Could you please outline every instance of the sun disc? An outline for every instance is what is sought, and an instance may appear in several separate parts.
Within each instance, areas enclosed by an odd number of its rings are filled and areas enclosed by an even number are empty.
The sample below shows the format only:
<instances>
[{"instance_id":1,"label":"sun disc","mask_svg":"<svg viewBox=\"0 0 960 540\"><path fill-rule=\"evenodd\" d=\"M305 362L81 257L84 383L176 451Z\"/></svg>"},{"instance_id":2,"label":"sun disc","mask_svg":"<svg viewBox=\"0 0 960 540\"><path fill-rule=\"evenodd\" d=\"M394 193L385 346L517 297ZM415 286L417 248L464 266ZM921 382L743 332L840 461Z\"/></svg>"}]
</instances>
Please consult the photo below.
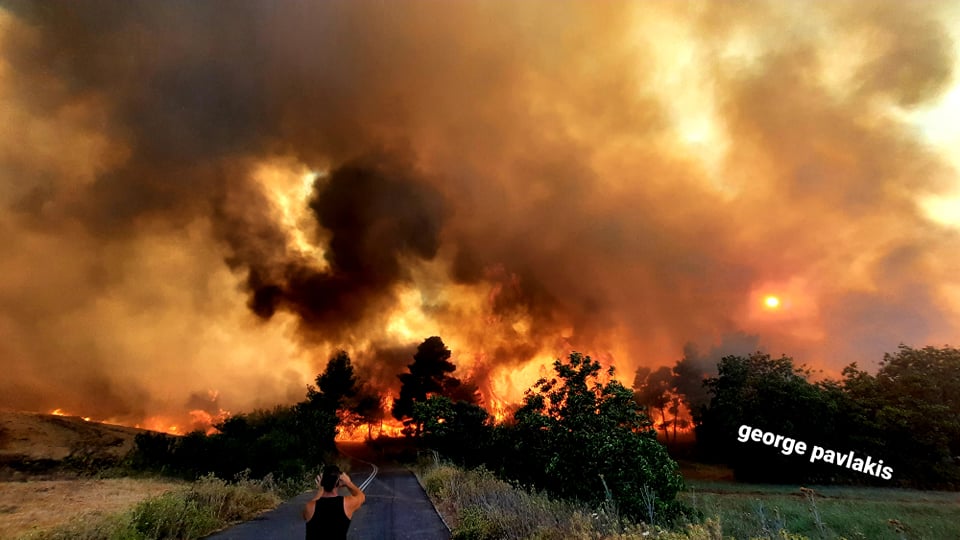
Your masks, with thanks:
<instances>
[{"instance_id":1,"label":"sun disc","mask_svg":"<svg viewBox=\"0 0 960 540\"><path fill-rule=\"evenodd\" d=\"M764 303L767 308L774 309L778 308L780 305L780 300L778 297L771 295L765 297Z\"/></svg>"}]
</instances>

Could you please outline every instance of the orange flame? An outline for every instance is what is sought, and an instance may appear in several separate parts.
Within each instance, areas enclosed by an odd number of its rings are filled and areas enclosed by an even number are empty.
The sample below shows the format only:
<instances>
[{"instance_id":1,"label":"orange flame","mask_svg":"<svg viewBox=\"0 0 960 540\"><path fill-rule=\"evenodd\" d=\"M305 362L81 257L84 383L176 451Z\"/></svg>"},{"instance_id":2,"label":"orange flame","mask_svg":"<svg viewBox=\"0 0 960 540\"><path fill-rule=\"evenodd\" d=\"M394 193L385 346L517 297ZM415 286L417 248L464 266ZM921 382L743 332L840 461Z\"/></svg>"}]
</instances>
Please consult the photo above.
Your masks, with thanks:
<instances>
[{"instance_id":1,"label":"orange flame","mask_svg":"<svg viewBox=\"0 0 960 540\"><path fill-rule=\"evenodd\" d=\"M381 437L400 437L404 428L403 424L391 417L386 417L381 422L371 423L362 423L351 426L341 427L338 431L335 440L339 442L362 442L375 439Z\"/></svg>"},{"instance_id":2,"label":"orange flame","mask_svg":"<svg viewBox=\"0 0 960 540\"><path fill-rule=\"evenodd\" d=\"M74 415L66 412L62 408L57 408L49 412L49 414L57 416L70 417L76 417L81 419L87 422L91 422L91 417Z\"/></svg>"}]
</instances>

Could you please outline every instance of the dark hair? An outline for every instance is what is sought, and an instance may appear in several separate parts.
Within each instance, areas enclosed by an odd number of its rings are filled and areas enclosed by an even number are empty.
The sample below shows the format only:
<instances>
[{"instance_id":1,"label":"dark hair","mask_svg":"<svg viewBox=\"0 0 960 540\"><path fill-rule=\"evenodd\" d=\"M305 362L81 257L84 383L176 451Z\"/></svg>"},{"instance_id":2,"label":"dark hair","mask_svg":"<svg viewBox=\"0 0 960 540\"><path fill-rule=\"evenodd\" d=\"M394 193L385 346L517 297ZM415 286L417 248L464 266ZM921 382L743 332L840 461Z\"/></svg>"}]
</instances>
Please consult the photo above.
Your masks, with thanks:
<instances>
[{"instance_id":1,"label":"dark hair","mask_svg":"<svg viewBox=\"0 0 960 540\"><path fill-rule=\"evenodd\" d=\"M321 486L326 491L330 491L334 490L338 483L341 472L338 466L334 465L328 465L324 467L321 479Z\"/></svg>"}]
</instances>

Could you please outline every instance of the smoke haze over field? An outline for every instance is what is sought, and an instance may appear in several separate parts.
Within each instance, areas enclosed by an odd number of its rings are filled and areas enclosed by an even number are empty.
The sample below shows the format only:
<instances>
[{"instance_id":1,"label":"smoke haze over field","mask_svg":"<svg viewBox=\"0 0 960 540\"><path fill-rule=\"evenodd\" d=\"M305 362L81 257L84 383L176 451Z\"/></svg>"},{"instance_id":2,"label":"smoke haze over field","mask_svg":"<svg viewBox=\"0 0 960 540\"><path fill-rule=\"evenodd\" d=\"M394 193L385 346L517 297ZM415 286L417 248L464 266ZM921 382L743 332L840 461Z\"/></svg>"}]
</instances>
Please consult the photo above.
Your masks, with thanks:
<instances>
[{"instance_id":1,"label":"smoke haze over field","mask_svg":"<svg viewBox=\"0 0 960 540\"><path fill-rule=\"evenodd\" d=\"M746 342L834 373L853 360L869 367L898 345L956 344L960 320L960 154L957 8L936 2L483 2L210 2L14 2L0 5L0 321L0 407L64 410L127 422L182 417L189 410L242 410L300 399L333 350L345 347L366 374L391 389L420 341L439 334L453 351L458 376L477 378L487 400L516 400L541 371L543 362L577 349L616 365L626 382L637 366L674 364L690 343L707 352Z\"/></svg>"}]
</instances>

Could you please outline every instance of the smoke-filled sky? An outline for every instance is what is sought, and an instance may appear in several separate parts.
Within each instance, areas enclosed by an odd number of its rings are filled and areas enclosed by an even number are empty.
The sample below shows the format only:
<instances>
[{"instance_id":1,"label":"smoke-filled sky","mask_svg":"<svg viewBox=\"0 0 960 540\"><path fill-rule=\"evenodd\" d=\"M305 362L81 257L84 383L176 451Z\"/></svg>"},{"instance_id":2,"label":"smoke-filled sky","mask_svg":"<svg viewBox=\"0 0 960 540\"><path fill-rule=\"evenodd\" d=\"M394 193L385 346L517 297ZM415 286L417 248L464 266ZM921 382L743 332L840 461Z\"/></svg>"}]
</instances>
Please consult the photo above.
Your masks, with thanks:
<instances>
[{"instance_id":1,"label":"smoke-filled sky","mask_svg":"<svg viewBox=\"0 0 960 540\"><path fill-rule=\"evenodd\" d=\"M437 334L453 349L458 375L477 379L488 401L517 399L549 361L576 349L615 365L626 382L638 366L672 365L687 352L747 343L833 373L852 361L869 368L902 342L914 346L956 344L960 318L960 10L955 2L409 2L9 2L0 7L0 249L0 406L34 410L55 409L130 422L199 409L236 411L298 400L334 349L346 348L367 376L393 389L417 342Z\"/></svg>"}]
</instances>

